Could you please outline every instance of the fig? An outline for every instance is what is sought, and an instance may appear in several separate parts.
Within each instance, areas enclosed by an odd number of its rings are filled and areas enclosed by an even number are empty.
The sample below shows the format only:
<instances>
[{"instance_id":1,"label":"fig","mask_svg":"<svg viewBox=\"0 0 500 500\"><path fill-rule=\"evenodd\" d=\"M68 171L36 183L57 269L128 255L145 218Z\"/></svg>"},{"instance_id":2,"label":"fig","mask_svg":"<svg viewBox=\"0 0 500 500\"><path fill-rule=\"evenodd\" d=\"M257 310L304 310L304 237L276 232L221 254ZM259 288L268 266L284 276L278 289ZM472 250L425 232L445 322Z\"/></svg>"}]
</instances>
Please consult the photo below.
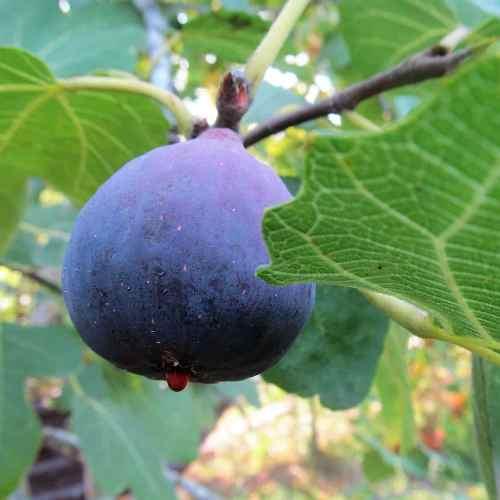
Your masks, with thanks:
<instances>
[{"instance_id":1,"label":"fig","mask_svg":"<svg viewBox=\"0 0 500 500\"><path fill-rule=\"evenodd\" d=\"M269 285L255 275L256 268L269 260L262 234L261 223L265 208L289 201L291 196L286 187L273 170L246 153L238 134L228 129L212 128L193 140L157 148L127 163L104 183L82 209L77 218L65 256L62 276L64 299L71 318L78 332L91 349L118 367L154 379L166 379L174 390L182 390L189 380L204 383L243 379L258 374L275 364L285 353L301 330L313 307L315 289L313 284L300 284L280 287Z\"/></svg>"}]
</instances>

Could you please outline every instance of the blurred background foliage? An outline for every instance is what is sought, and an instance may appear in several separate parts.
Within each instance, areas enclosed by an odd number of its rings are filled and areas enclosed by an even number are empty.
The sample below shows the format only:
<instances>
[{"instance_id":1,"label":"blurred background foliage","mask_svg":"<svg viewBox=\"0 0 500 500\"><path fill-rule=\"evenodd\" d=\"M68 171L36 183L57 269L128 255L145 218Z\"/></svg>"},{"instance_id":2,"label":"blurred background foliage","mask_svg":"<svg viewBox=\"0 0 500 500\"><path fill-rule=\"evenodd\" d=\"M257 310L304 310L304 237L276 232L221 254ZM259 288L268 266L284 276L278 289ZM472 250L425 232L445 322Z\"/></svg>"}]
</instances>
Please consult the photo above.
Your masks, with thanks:
<instances>
[{"instance_id":1,"label":"blurred background foliage","mask_svg":"<svg viewBox=\"0 0 500 500\"><path fill-rule=\"evenodd\" d=\"M14 189L19 203L0 222L5 231L20 219L0 261L0 498L58 498L55 493L73 488L77 499L92 491L91 498L129 497L144 498L170 498L172 478L178 495L184 498L318 499L369 498L440 499L485 498L475 460L470 394L470 355L462 349L413 337L390 323L355 291L320 286L315 312L300 341L279 365L255 380L204 387L195 386L179 395L168 392L166 386L117 371L85 349L72 329L62 301L59 286L61 261L78 208L66 196L81 203L90 193L60 192L52 184L33 176L23 189L9 165L2 164L5 191ZM243 124L246 129L281 111L320 99L437 41L462 23L474 29L500 15L500 4L492 0L431 0L421 3L410 0L373 0L369 8L381 15L367 15L366 1L314 0L265 79ZM0 45L23 47L44 60L57 78L92 73L148 79L157 62L149 57L142 18L132 2L87 0L15 2L0 0ZM163 56L170 62L169 86L185 100L196 115L215 119L214 99L222 73L249 57L282 5L282 0L159 0L158 4L167 24ZM367 102L343 118L334 115L283 132L253 147L252 153L276 168L294 190L300 183L310 130L341 134L348 130L396 122L431 95L436 83L430 82L415 88L404 88ZM148 140L160 144L167 126L155 127L161 116L156 110Z\"/></svg>"}]
</instances>

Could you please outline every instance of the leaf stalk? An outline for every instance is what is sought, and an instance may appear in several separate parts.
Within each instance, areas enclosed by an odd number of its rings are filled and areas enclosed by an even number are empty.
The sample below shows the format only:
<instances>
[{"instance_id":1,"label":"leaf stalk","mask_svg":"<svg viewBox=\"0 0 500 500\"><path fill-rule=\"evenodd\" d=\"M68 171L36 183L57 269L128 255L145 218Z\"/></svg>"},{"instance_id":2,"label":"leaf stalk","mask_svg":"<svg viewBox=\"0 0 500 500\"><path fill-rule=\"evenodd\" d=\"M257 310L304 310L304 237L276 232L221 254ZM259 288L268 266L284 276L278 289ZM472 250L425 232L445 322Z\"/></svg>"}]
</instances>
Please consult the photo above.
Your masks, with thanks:
<instances>
[{"instance_id":1,"label":"leaf stalk","mask_svg":"<svg viewBox=\"0 0 500 500\"><path fill-rule=\"evenodd\" d=\"M140 94L152 98L170 110L176 119L179 132L186 137L190 137L193 127L194 120L191 114L181 99L172 92L146 82L134 79L117 78L94 76L81 76L58 80L58 85L64 89L69 91L92 90L107 90Z\"/></svg>"},{"instance_id":2,"label":"leaf stalk","mask_svg":"<svg viewBox=\"0 0 500 500\"><path fill-rule=\"evenodd\" d=\"M256 90L264 75L267 69L274 61L289 35L308 4L310 0L288 0L259 45L247 62L245 70L245 75L251 87L253 96Z\"/></svg>"},{"instance_id":3,"label":"leaf stalk","mask_svg":"<svg viewBox=\"0 0 500 500\"><path fill-rule=\"evenodd\" d=\"M437 325L433 320L430 314L409 303L395 297L375 292L365 289L361 289L361 291L372 304L384 312L392 319L413 334L422 338L439 340L444 341L458 345L478 355L496 365L500 365L500 343L493 341L488 342L483 339L478 339L470 337L460 336L449 332Z\"/></svg>"}]
</instances>

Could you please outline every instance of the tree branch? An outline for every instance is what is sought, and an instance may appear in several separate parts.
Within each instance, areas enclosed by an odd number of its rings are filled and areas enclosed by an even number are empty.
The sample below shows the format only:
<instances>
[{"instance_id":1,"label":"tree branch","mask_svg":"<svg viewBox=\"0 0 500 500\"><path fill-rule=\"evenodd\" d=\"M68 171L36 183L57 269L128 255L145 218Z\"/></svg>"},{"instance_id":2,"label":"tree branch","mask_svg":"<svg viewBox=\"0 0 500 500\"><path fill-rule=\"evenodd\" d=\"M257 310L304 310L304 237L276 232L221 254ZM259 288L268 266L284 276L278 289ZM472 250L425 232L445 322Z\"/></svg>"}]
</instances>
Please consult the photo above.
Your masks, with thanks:
<instances>
[{"instance_id":1,"label":"tree branch","mask_svg":"<svg viewBox=\"0 0 500 500\"><path fill-rule=\"evenodd\" d=\"M289 127L298 125L307 121L326 116L331 113L338 113L355 109L360 102L389 90L411 84L415 84L429 79L438 78L449 73L473 53L473 49L466 49L450 53L444 45L437 45L427 50L417 54L388 70L377 74L366 80L355 84L315 104L309 105L285 114L278 115L248 132L244 139L244 145L247 147L269 136L284 130Z\"/></svg>"},{"instance_id":2,"label":"tree branch","mask_svg":"<svg viewBox=\"0 0 500 500\"><path fill-rule=\"evenodd\" d=\"M62 428L46 426L42 429L46 444L50 448L58 451L62 454L70 458L76 459L80 459L79 441L77 436Z\"/></svg>"},{"instance_id":3,"label":"tree branch","mask_svg":"<svg viewBox=\"0 0 500 500\"><path fill-rule=\"evenodd\" d=\"M80 440L76 435L64 429L48 426L43 427L43 433L48 445L74 458L79 458L80 454ZM172 467L165 465L164 470L165 477L175 485L178 485L191 495L194 500L220 500L219 496L206 487L190 479L186 478Z\"/></svg>"},{"instance_id":4,"label":"tree branch","mask_svg":"<svg viewBox=\"0 0 500 500\"><path fill-rule=\"evenodd\" d=\"M189 479L184 477L173 468L166 466L164 470L165 476L175 485L177 485L184 489L194 500L221 500L221 497L206 487Z\"/></svg>"},{"instance_id":5,"label":"tree branch","mask_svg":"<svg viewBox=\"0 0 500 500\"><path fill-rule=\"evenodd\" d=\"M36 271L18 266L5 263L0 261L0 265L9 269L13 271L18 272L33 281L37 283L48 290L54 293L61 295L62 293L62 289L57 283L53 282L37 273Z\"/></svg>"}]
</instances>

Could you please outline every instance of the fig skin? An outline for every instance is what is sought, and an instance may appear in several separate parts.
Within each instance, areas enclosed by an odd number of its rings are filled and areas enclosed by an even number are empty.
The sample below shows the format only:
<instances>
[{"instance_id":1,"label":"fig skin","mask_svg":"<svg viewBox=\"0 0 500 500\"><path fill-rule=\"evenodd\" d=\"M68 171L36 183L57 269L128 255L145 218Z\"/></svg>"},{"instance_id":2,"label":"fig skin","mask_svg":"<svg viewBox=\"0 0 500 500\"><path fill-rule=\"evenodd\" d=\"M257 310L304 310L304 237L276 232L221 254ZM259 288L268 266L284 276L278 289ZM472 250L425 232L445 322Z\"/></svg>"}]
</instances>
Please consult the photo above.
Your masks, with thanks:
<instances>
[{"instance_id":1,"label":"fig skin","mask_svg":"<svg viewBox=\"0 0 500 500\"><path fill-rule=\"evenodd\" d=\"M229 129L210 129L196 139L155 149L129 162L104 183L82 209L75 223L63 266L63 294L71 319L84 341L97 353L120 368L155 379L162 379L172 371L187 373L190 381L208 383L242 379L258 374L275 364L286 352L309 317L314 301L315 287L311 283L280 287L272 286L255 276L256 267L269 262L260 224L266 208L289 201L291 196L286 187L272 169L258 161L246 152L238 135Z\"/></svg>"}]
</instances>

